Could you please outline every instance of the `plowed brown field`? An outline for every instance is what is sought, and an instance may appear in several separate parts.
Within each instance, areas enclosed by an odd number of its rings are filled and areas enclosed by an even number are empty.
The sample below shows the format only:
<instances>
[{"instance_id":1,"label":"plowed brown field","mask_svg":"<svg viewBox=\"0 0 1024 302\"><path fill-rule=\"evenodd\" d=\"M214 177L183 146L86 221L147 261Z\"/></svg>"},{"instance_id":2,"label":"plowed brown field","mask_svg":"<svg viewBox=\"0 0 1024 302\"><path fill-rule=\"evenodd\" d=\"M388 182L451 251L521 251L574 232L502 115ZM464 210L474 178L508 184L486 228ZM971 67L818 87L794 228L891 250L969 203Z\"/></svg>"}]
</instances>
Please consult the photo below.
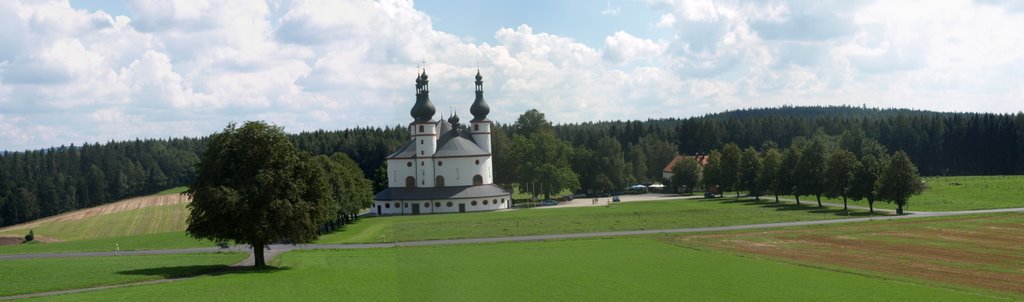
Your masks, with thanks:
<instances>
[{"instance_id":1,"label":"plowed brown field","mask_svg":"<svg viewBox=\"0 0 1024 302\"><path fill-rule=\"evenodd\" d=\"M1024 213L953 218L912 220L893 222L875 222L834 226L821 226L790 230L765 231L671 237L672 241L689 245L693 244L832 269L874 272L879 275L920 279L960 286L982 288L1024 296Z\"/></svg>"}]
</instances>

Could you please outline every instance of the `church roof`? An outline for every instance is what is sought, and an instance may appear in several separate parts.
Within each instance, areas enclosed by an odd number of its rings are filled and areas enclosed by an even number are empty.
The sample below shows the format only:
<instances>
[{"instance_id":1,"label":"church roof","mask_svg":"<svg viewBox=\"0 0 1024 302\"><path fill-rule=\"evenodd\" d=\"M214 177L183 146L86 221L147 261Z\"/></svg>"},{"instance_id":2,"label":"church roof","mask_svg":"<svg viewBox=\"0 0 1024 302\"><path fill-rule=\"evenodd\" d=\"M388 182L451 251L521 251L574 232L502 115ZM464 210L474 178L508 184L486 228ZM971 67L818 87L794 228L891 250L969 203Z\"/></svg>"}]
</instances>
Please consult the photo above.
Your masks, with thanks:
<instances>
[{"instance_id":1,"label":"church roof","mask_svg":"<svg viewBox=\"0 0 1024 302\"><path fill-rule=\"evenodd\" d=\"M438 147L433 157L437 158L450 157L481 156L485 156L490 154L474 142L470 134L463 131L451 130L442 134L437 143ZM395 152L386 157L387 159L402 158L413 158L417 157L416 145L414 140L409 140Z\"/></svg>"},{"instance_id":2,"label":"church roof","mask_svg":"<svg viewBox=\"0 0 1024 302\"><path fill-rule=\"evenodd\" d=\"M480 198L486 198L504 196L510 195L510 193L493 184L486 185L466 186L436 187L422 188L410 188L400 187L388 188L378 193L374 197L375 200L424 200L447 199Z\"/></svg>"},{"instance_id":3,"label":"church roof","mask_svg":"<svg viewBox=\"0 0 1024 302\"><path fill-rule=\"evenodd\" d=\"M413 139L405 143L399 150L386 157L387 159L396 158L413 158L416 154L416 150L415 145Z\"/></svg>"},{"instance_id":4,"label":"church roof","mask_svg":"<svg viewBox=\"0 0 1024 302\"><path fill-rule=\"evenodd\" d=\"M479 156L488 155L489 153L482 149L474 142L469 134L458 130L454 130L445 133L439 138L438 143L439 146L433 157Z\"/></svg>"},{"instance_id":5,"label":"church roof","mask_svg":"<svg viewBox=\"0 0 1024 302\"><path fill-rule=\"evenodd\" d=\"M438 123L439 132L441 133L445 133L451 130L452 128L452 124L448 121L442 118Z\"/></svg>"}]
</instances>

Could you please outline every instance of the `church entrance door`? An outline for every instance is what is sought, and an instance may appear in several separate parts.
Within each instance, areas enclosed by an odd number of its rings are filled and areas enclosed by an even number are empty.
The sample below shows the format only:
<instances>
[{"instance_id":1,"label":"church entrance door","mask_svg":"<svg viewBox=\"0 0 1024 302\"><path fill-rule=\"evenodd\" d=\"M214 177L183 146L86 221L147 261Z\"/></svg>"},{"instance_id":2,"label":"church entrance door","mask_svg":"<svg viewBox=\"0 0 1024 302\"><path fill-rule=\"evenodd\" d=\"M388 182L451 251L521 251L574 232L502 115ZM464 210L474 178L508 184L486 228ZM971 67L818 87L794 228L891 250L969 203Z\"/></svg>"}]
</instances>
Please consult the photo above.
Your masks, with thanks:
<instances>
[{"instance_id":1,"label":"church entrance door","mask_svg":"<svg viewBox=\"0 0 1024 302\"><path fill-rule=\"evenodd\" d=\"M377 205L377 212L378 216L382 216L382 214L383 214L381 210L382 210L380 205Z\"/></svg>"},{"instance_id":2,"label":"church entrance door","mask_svg":"<svg viewBox=\"0 0 1024 302\"><path fill-rule=\"evenodd\" d=\"M460 203L459 206L459 211L460 213L464 213L466 210L465 204L464 203Z\"/></svg>"},{"instance_id":3,"label":"church entrance door","mask_svg":"<svg viewBox=\"0 0 1024 302\"><path fill-rule=\"evenodd\" d=\"M412 206L412 213L413 215L417 215L420 214L420 208L418 203L413 203Z\"/></svg>"}]
</instances>

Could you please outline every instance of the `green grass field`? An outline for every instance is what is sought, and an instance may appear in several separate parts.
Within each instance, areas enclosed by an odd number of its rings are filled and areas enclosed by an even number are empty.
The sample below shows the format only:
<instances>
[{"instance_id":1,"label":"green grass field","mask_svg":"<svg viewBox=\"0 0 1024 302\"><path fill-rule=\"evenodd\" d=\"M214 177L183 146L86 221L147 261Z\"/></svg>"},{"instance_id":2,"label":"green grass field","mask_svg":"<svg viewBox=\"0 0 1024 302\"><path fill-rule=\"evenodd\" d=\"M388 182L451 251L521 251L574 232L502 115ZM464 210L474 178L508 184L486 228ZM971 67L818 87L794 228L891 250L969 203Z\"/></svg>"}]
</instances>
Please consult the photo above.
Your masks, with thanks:
<instances>
[{"instance_id":1,"label":"green grass field","mask_svg":"<svg viewBox=\"0 0 1024 302\"><path fill-rule=\"evenodd\" d=\"M73 289L140 281L188 276L224 268L228 265L242 260L248 255L240 253L200 254L129 256L103 257L89 257L54 259L34 259L0 260L0 284L0 296L5 296L58 290Z\"/></svg>"},{"instance_id":2,"label":"green grass field","mask_svg":"<svg viewBox=\"0 0 1024 302\"><path fill-rule=\"evenodd\" d=\"M589 232L717 226L792 221L844 218L849 217L846 212L832 208L822 209L806 205L780 204L727 198L710 200L700 199L617 203L610 206L531 209L491 212L405 216L374 217L364 218L340 231L322 236L319 243L356 243L487 237ZM849 213L855 216L865 215L864 211Z\"/></svg>"},{"instance_id":3,"label":"green grass field","mask_svg":"<svg viewBox=\"0 0 1024 302\"><path fill-rule=\"evenodd\" d=\"M32 228L35 234L63 240L78 240L169 232L185 230L188 213L185 203L169 205L147 207L89 217L80 220L58 221L47 222ZM1 231L0 234L17 235L24 235L28 231L21 229Z\"/></svg>"},{"instance_id":4,"label":"green grass field","mask_svg":"<svg viewBox=\"0 0 1024 302\"><path fill-rule=\"evenodd\" d=\"M539 242L352 250L296 251L281 255L282 269L220 274L176 282L50 297L39 300L68 301L272 301L293 300L316 301L387 301L404 300L427 301L536 301L540 300L641 301L767 301L980 301L1001 300L997 297L923 284L895 281L678 246L647 237Z\"/></svg>"},{"instance_id":5,"label":"green grass field","mask_svg":"<svg viewBox=\"0 0 1024 302\"><path fill-rule=\"evenodd\" d=\"M911 211L951 211L1024 207L1024 176L1015 175L1013 176L962 176L940 177L925 177L921 179L929 186L923 193L910 198L907 209ZM876 202L874 207L885 209L896 209L895 204L880 202ZM867 207L867 201L855 202L851 200L848 204ZM801 201L815 202L814 196L801 196ZM822 201L842 203L841 199L829 199L822 196Z\"/></svg>"},{"instance_id":6,"label":"green grass field","mask_svg":"<svg viewBox=\"0 0 1024 302\"><path fill-rule=\"evenodd\" d=\"M206 240L197 240L189 237L183 232L173 232L127 236L48 243L38 243L4 246L0 246L0 254L48 253L81 252L113 251L116 243L120 250L145 250L208 247L216 246L214 242Z\"/></svg>"},{"instance_id":7,"label":"green grass field","mask_svg":"<svg viewBox=\"0 0 1024 302\"><path fill-rule=\"evenodd\" d=\"M180 186L182 187L177 187L164 190L159 192L153 195L161 195L178 194L182 193L188 190L188 186Z\"/></svg>"}]
</instances>

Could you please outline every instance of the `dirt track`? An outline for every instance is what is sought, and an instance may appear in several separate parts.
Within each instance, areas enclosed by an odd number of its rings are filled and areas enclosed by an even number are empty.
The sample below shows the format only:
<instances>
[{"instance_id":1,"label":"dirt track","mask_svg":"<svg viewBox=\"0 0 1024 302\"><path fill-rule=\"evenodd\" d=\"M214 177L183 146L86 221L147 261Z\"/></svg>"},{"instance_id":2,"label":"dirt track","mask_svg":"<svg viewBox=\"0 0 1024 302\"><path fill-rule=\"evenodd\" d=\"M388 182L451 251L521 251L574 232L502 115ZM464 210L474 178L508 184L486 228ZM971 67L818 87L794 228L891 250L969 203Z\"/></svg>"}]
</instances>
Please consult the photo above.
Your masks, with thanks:
<instances>
[{"instance_id":1,"label":"dirt track","mask_svg":"<svg viewBox=\"0 0 1024 302\"><path fill-rule=\"evenodd\" d=\"M87 218L100 215L119 212L147 207L179 204L190 202L187 196L179 194L168 194L166 195L137 197L123 200L108 204L66 213L42 219L11 226L0 228L0 232L12 230L26 229L33 228L48 222L81 220Z\"/></svg>"}]
</instances>

